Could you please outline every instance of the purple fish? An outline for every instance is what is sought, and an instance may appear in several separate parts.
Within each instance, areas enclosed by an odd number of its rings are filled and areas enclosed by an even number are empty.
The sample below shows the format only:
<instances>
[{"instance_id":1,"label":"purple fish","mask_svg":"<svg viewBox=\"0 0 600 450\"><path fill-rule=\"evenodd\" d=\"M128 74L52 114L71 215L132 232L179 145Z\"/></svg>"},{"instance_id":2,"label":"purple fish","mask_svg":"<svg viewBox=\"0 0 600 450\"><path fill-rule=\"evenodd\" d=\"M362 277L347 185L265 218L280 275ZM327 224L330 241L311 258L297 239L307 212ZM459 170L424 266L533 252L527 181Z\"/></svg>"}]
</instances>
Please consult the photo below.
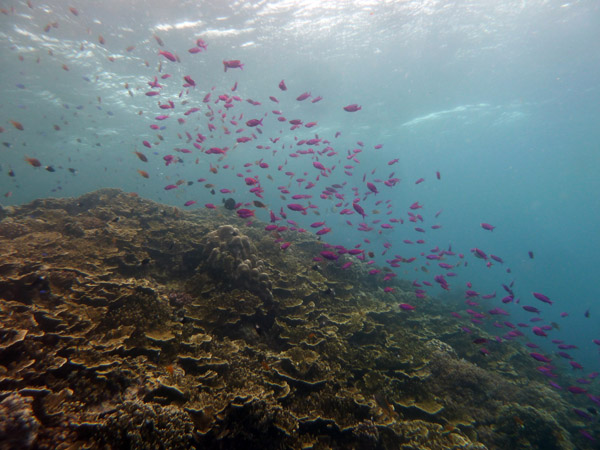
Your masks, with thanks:
<instances>
[{"instance_id":1,"label":"purple fish","mask_svg":"<svg viewBox=\"0 0 600 450\"><path fill-rule=\"evenodd\" d=\"M399 304L399 308L406 311L410 311L415 309L415 306L408 304L404 303L400 303L402 304Z\"/></svg>"},{"instance_id":2,"label":"purple fish","mask_svg":"<svg viewBox=\"0 0 600 450\"><path fill-rule=\"evenodd\" d=\"M534 292L532 293L535 298L545 303L552 305L554 303L545 295L540 293Z\"/></svg>"},{"instance_id":3,"label":"purple fish","mask_svg":"<svg viewBox=\"0 0 600 450\"><path fill-rule=\"evenodd\" d=\"M334 261L338 259L340 257L335 252L324 250L325 251L321 251L320 254L323 258Z\"/></svg>"},{"instance_id":4,"label":"purple fish","mask_svg":"<svg viewBox=\"0 0 600 450\"><path fill-rule=\"evenodd\" d=\"M538 361L546 363L550 363L551 361L552 360L539 353L533 352L529 354L531 355L530 356Z\"/></svg>"},{"instance_id":5,"label":"purple fish","mask_svg":"<svg viewBox=\"0 0 600 450\"><path fill-rule=\"evenodd\" d=\"M521 307L526 311L538 314L540 313L540 310L532 306L526 305L525 305Z\"/></svg>"},{"instance_id":6,"label":"purple fish","mask_svg":"<svg viewBox=\"0 0 600 450\"><path fill-rule=\"evenodd\" d=\"M374 184L370 182L368 182L366 183L369 190L375 194L378 194L379 192Z\"/></svg>"},{"instance_id":7,"label":"purple fish","mask_svg":"<svg viewBox=\"0 0 600 450\"><path fill-rule=\"evenodd\" d=\"M539 336L543 337L547 337L547 335L542 328L538 327L533 327L532 329L533 333Z\"/></svg>"},{"instance_id":8,"label":"purple fish","mask_svg":"<svg viewBox=\"0 0 600 450\"><path fill-rule=\"evenodd\" d=\"M487 260L487 254L481 250L477 248L470 249L476 257L482 259Z\"/></svg>"},{"instance_id":9,"label":"purple fish","mask_svg":"<svg viewBox=\"0 0 600 450\"><path fill-rule=\"evenodd\" d=\"M486 230L493 231L493 229L496 227L488 223L480 223L481 227Z\"/></svg>"},{"instance_id":10,"label":"purple fish","mask_svg":"<svg viewBox=\"0 0 600 450\"><path fill-rule=\"evenodd\" d=\"M360 106L356 104L352 104L344 107L343 108L345 111L350 112L355 112L361 110L361 106Z\"/></svg>"},{"instance_id":11,"label":"purple fish","mask_svg":"<svg viewBox=\"0 0 600 450\"><path fill-rule=\"evenodd\" d=\"M358 213L364 218L366 215L364 209L357 203L359 202L353 202L352 207L353 205L354 210Z\"/></svg>"},{"instance_id":12,"label":"purple fish","mask_svg":"<svg viewBox=\"0 0 600 450\"><path fill-rule=\"evenodd\" d=\"M287 205L288 209L292 210L293 211L301 212L304 214L306 214L306 208L303 206L299 204L293 203L291 203Z\"/></svg>"},{"instance_id":13,"label":"purple fish","mask_svg":"<svg viewBox=\"0 0 600 450\"><path fill-rule=\"evenodd\" d=\"M249 127L255 127L259 125L263 126L262 125L262 120L264 119L257 120L259 119L251 119L247 121L246 124Z\"/></svg>"}]
</instances>

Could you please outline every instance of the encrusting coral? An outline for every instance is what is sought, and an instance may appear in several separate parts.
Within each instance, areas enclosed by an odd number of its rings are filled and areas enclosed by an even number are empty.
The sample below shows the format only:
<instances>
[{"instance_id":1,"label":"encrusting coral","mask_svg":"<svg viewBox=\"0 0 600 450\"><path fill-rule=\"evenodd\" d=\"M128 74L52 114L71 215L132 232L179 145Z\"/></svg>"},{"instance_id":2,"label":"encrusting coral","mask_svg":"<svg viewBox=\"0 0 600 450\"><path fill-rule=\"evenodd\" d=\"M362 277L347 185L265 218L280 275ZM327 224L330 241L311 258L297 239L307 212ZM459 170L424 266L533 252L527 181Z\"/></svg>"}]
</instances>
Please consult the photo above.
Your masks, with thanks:
<instances>
[{"instance_id":1,"label":"encrusting coral","mask_svg":"<svg viewBox=\"0 0 600 450\"><path fill-rule=\"evenodd\" d=\"M398 281L392 294L383 292L361 268L339 271L339 265L310 261L321 245L309 236L285 236L293 245L284 253L260 224L247 225L232 212L185 212L107 188L75 199L49 199L3 209L0 224L0 323L0 449L9 448L221 448L332 448L473 449L496 448L547 448L543 435L554 432L553 449L573 449L577 428L562 397L537 380L535 367L521 348L509 343L486 357L478 353L438 302L422 299L418 312L403 312L396 306L410 296L408 283ZM520 364L520 379L509 367Z\"/></svg>"}]
</instances>

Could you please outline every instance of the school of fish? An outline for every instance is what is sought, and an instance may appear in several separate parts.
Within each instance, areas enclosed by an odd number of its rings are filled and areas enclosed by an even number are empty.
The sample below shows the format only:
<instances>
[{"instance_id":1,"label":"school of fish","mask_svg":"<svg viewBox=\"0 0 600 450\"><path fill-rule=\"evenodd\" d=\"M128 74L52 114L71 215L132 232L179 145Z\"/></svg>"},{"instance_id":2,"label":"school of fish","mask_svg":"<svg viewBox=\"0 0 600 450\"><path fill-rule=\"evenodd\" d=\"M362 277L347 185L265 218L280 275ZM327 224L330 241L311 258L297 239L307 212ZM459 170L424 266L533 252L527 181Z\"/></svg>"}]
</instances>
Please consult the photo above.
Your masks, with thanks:
<instances>
[{"instance_id":1,"label":"school of fish","mask_svg":"<svg viewBox=\"0 0 600 450\"><path fill-rule=\"evenodd\" d=\"M392 198L407 183L421 185L444 182L442 173L434 166L429 173L403 180L392 171L384 175L378 174L401 162L401 158L392 158L380 167L372 168L365 163L374 153L385 154L383 144L366 140L351 143L343 140L344 129L334 132L321 132L314 113L321 101L338 104L337 109L353 116L368 113L369 105L328 99L282 78L265 98L252 98L236 94L244 85L246 64L240 59L243 55L223 55L221 71L225 87L203 86L201 71L216 69L203 67L202 54L210 51L210 41L193 37L185 54L166 48L161 38L155 34L155 60L147 62L158 71L147 79L147 87L143 92L149 113L143 117L154 138L140 138L137 146L126 151L142 182L161 183L161 172L170 179L162 184L165 195L173 195L193 185L203 185L212 194L234 195L238 201L233 207L240 220L253 221L257 217L267 223L263 229L284 252L294 251L293 233L313 233L323 247L314 257L315 264L338 264L344 271L356 264L363 264L385 293L394 296L394 288L388 284L401 273L418 273L413 281L414 301L397 305L401 314L418 314L420 300L438 289L458 292L465 297L465 310L452 312L452 316L463 321L462 332L473 335L472 341L483 357L506 341L520 341L530 349L530 357L540 363L539 371L553 388L588 398L596 407L600 406L600 395L594 393L593 383L600 373L590 372L571 355L576 346L551 336L557 325L545 322L543 313L549 308L560 308L562 300L547 292L520 292L514 282L500 283L496 292L478 292L475 280L458 285L452 282L466 265L479 264L510 278L511 270L501 255L491 254L484 248L455 249L448 245L436 244L435 232L444 226L438 221L443 211L432 211L428 204L415 198L405 204ZM193 194L187 189L184 198L175 200L185 208L202 207L217 213L225 206L209 201L205 189ZM554 381L557 360L564 360L572 370L581 374L574 385L562 386ZM29 123L7 117L0 133L25 133ZM196 165L197 179L171 181L179 165ZM33 170L55 171L54 165L46 165L36 157L32 148L22 157ZM332 244L349 229L362 233L363 239L350 245ZM477 336L470 324L499 330L493 340ZM513 323L510 312L518 309L532 315L528 321ZM496 227L488 222L473 223L480 233L493 233ZM582 409L574 409L573 413L587 422L593 418ZM540 342L550 340L555 352L543 351ZM96 37L100 45L107 45L111 33ZM77 19L81 15L73 6L65 7ZM591 441L597 439L583 428L580 433ZM407 239L408 230L418 233L419 239ZM49 34L57 25L51 21L44 30ZM534 260L534 252L523 248L523 253ZM244 153L255 155L258 150L262 157L248 159ZM167 94L168 88L178 88L178 95ZM182 71L190 70L183 77L172 74ZM170 144L175 138L182 143L176 146ZM592 343L600 347L600 335ZM130 46L125 50L132 53L136 46Z\"/></svg>"}]
</instances>

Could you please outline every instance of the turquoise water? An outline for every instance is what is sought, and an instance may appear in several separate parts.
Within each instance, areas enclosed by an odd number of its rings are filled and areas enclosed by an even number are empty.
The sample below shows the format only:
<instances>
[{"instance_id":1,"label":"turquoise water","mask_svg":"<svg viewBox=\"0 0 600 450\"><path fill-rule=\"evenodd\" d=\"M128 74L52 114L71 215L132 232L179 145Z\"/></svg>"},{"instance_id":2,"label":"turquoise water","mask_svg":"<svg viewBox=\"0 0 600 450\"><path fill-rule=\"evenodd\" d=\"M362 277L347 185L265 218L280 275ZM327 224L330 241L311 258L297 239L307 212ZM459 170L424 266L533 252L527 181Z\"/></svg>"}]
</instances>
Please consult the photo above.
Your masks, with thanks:
<instances>
[{"instance_id":1,"label":"turquoise water","mask_svg":"<svg viewBox=\"0 0 600 450\"><path fill-rule=\"evenodd\" d=\"M474 299L483 313L500 306L511 314L498 321L526 322L535 315L522 310L523 304L540 308L543 325L557 323L544 339L522 326L523 342L535 342L564 372L572 369L558 356L552 338L579 347L569 353L585 368L573 374L584 377L600 370L597 345L591 341L600 338L597 273L600 180L599 81L600 5L591 1L481 1L325 2L321 1L193 2L109 1L100 3L3 1L0 18L1 54L0 192L4 206L50 196L76 196L101 187L118 187L158 201L191 209L212 203L221 208L223 198L232 197L268 223L270 210L280 217L280 208L301 228L316 232L309 224L322 220L332 230L322 237L329 243L373 251L372 261L385 267L396 254L405 259L392 269L399 277L434 284L427 293L462 298L469 282L479 294L498 294L491 300ZM364 221L373 230L359 231L360 215L340 215L357 198L367 214ZM450 293L443 293L433 277L447 273L437 263L451 264ZM284 117L318 125L290 130L292 124L277 120L279 109ZM474 258L474 247L501 257L505 263ZM503 285L514 282L515 302L503 304ZM252 193L244 178L258 177L262 198ZM509 330L491 326L499 318L488 314L484 322L501 337ZM326 187L336 186L341 198L319 198ZM442 255L444 261L425 258L450 247L457 255ZM263 119L262 134L245 124L250 119ZM223 60L240 60L244 67L224 70ZM555 303L550 306L534 298L532 292L542 292ZM295 202L308 208L305 216L286 207ZM239 96L228 109L218 95ZM192 146L199 132L208 138L199 149ZM205 153L211 147L228 148L224 155ZM324 140L312 146L296 142L317 137ZM180 62L168 61L159 51L176 54ZM235 145L237 137L256 135L256 139ZM153 89L147 84L157 76L162 89ZM409 212L422 215L423 221L409 222ZM362 106L358 112L343 111L350 103ZM585 388L598 396L597 380ZM391 187L382 183L392 177L402 180ZM179 161L166 166L165 155L173 155ZM201 38L207 47L190 54ZM42 166L34 168L25 158L37 158ZM312 164L317 160L328 169L322 173ZM378 188L376 196L366 187L367 180ZM405 244L404 240L424 239L425 244ZM188 74L197 86L183 87ZM292 200L296 194L313 195L310 199ZM149 162L142 162L133 151L143 152ZM304 91L312 95L304 101L295 100ZM268 205L266 209L254 207L253 199ZM492 231L481 228L481 222L497 227ZM160 92L156 97L145 96L151 89ZM175 108L159 109L170 100ZM282 199L280 185L290 191ZM356 161L347 158L357 148ZM286 92L277 87L285 79ZM415 201L424 207L410 210ZM184 115L193 106L200 111Z\"/></svg>"}]
</instances>

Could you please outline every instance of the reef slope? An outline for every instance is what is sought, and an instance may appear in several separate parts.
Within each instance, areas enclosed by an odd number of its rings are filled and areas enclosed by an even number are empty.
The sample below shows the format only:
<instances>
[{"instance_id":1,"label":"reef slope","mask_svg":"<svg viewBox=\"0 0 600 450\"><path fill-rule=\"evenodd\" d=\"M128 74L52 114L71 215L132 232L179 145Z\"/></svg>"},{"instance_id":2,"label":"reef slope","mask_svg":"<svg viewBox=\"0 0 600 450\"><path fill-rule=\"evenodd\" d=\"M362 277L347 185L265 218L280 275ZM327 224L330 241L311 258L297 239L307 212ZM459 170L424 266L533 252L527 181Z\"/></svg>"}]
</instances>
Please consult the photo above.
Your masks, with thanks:
<instances>
[{"instance_id":1,"label":"reef slope","mask_svg":"<svg viewBox=\"0 0 600 450\"><path fill-rule=\"evenodd\" d=\"M0 210L0 418L0 448L124 448L139 449L216 448L507 449L573 449L569 406L558 394L536 380L535 366L518 344L497 345L488 357L481 354L439 302L425 298L414 312L401 311L397 304L414 301L409 282L395 282L395 293L386 293L362 267L340 270L340 264L312 262L322 244L306 233L285 236L293 244L283 252L259 222L249 226L229 211L185 211L106 188L75 199L47 199Z\"/></svg>"}]
</instances>

